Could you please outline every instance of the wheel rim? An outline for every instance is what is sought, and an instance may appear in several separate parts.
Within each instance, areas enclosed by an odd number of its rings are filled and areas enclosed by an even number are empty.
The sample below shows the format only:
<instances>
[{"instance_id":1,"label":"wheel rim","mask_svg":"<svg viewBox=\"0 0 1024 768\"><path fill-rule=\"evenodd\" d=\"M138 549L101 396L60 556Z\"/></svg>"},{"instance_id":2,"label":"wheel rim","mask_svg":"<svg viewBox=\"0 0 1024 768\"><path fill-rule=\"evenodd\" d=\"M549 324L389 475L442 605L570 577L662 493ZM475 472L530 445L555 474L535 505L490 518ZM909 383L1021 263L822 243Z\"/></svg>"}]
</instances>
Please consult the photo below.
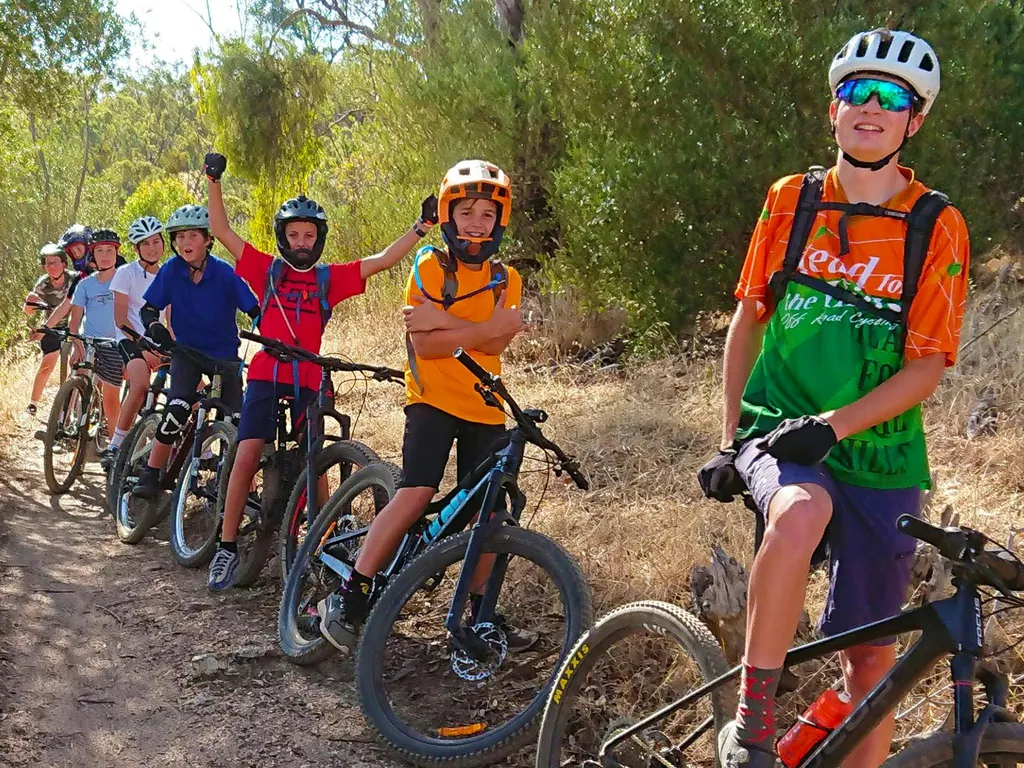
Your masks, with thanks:
<instances>
[{"instance_id":1,"label":"wheel rim","mask_svg":"<svg viewBox=\"0 0 1024 768\"><path fill-rule=\"evenodd\" d=\"M176 545L187 559L195 557L216 537L220 521L218 506L218 489L221 469L231 444L227 435L218 431L206 436L201 445L199 457L190 461L189 465L183 470L185 474L181 481L183 490L177 496L172 525Z\"/></svg>"},{"instance_id":2,"label":"wheel rim","mask_svg":"<svg viewBox=\"0 0 1024 768\"><path fill-rule=\"evenodd\" d=\"M116 504L117 518L122 528L133 532L137 526L140 510L136 511L136 506L147 503L144 499L134 499L133 490L138 481L141 469L147 466L156 431L156 420L150 420L143 424L131 445L131 455L127 458L121 481Z\"/></svg>"},{"instance_id":3,"label":"wheel rim","mask_svg":"<svg viewBox=\"0 0 1024 768\"><path fill-rule=\"evenodd\" d=\"M447 565L398 605L381 605L393 618L384 642L371 649L376 702L394 727L418 741L448 745L460 749L471 749L468 742L502 729L512 733L527 726L542 705L545 693L556 671L561 656L570 641L566 599L550 574L541 565L523 557L511 556L497 607L507 623L473 621L469 604L463 615L463 625L473 625L477 654L453 648L444 624L462 566L461 552L453 553ZM396 604L404 596L394 595Z\"/></svg>"}]
</instances>

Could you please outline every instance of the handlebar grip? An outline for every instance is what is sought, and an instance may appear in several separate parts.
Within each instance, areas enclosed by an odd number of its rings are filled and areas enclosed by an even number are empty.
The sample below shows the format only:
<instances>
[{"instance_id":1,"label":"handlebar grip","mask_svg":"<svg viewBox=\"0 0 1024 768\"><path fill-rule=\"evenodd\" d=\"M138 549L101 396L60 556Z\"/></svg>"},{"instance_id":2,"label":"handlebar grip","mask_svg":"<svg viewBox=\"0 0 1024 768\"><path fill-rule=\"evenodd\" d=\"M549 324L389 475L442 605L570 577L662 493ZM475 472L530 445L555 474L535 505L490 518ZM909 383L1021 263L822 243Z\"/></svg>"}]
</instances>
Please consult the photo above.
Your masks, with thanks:
<instances>
[{"instance_id":1,"label":"handlebar grip","mask_svg":"<svg viewBox=\"0 0 1024 768\"><path fill-rule=\"evenodd\" d=\"M481 381L486 384L492 383L493 375L480 366L461 346L453 352L453 357L463 365Z\"/></svg>"},{"instance_id":2,"label":"handlebar grip","mask_svg":"<svg viewBox=\"0 0 1024 768\"><path fill-rule=\"evenodd\" d=\"M588 479L581 470L575 469L569 472L571 478L572 478L579 489L585 491L589 490L590 486Z\"/></svg>"},{"instance_id":3,"label":"handlebar grip","mask_svg":"<svg viewBox=\"0 0 1024 768\"><path fill-rule=\"evenodd\" d=\"M943 529L932 525L914 516L903 514L897 520L897 529L901 532L932 545L946 556L959 557L962 552L962 542L956 542L952 536Z\"/></svg>"}]
</instances>

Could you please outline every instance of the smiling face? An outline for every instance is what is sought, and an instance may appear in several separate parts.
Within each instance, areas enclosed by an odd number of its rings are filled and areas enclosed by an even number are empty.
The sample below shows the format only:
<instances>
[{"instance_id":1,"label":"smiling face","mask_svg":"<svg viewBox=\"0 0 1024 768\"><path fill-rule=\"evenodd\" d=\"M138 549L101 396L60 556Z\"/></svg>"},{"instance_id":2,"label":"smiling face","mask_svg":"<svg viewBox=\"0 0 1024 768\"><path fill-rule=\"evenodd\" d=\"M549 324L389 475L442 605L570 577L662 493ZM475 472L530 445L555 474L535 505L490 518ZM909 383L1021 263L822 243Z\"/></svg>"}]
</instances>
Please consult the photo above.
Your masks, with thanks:
<instances>
[{"instance_id":1,"label":"smiling face","mask_svg":"<svg viewBox=\"0 0 1024 768\"><path fill-rule=\"evenodd\" d=\"M164 241L161 234L157 233L143 240L135 246L136 251L142 260L149 262L159 262L164 255L165 251Z\"/></svg>"},{"instance_id":2,"label":"smiling face","mask_svg":"<svg viewBox=\"0 0 1024 768\"><path fill-rule=\"evenodd\" d=\"M55 280L63 274L65 267L64 260L59 256L46 256L44 262L43 267L45 271L50 278Z\"/></svg>"},{"instance_id":3,"label":"smiling face","mask_svg":"<svg viewBox=\"0 0 1024 768\"><path fill-rule=\"evenodd\" d=\"M835 98L830 107L830 118L838 145L846 153L867 162L872 162L885 157L899 148L905 137L913 136L924 122L924 115L914 113L912 109L900 112L883 110L876 96L872 96L866 103L856 106ZM899 79L879 74L870 74L871 79L883 80L904 85Z\"/></svg>"},{"instance_id":4,"label":"smiling face","mask_svg":"<svg viewBox=\"0 0 1024 768\"><path fill-rule=\"evenodd\" d=\"M315 245L317 237L317 227L312 221L291 221L285 224L284 230L289 249L293 251L300 250L311 252Z\"/></svg>"},{"instance_id":5,"label":"smiling face","mask_svg":"<svg viewBox=\"0 0 1024 768\"><path fill-rule=\"evenodd\" d=\"M452 218L456 226L458 235L464 237L484 238L490 236L498 219L498 204L491 200L465 198L456 201L453 207Z\"/></svg>"},{"instance_id":6,"label":"smiling face","mask_svg":"<svg viewBox=\"0 0 1024 768\"><path fill-rule=\"evenodd\" d=\"M67 246L65 250L70 259L74 261L80 261L85 254L87 249L85 245L81 243L75 243Z\"/></svg>"},{"instance_id":7,"label":"smiling face","mask_svg":"<svg viewBox=\"0 0 1024 768\"><path fill-rule=\"evenodd\" d=\"M198 266L206 256L208 249L214 239L204 230L184 230L172 233L172 241L179 255L191 265Z\"/></svg>"}]
</instances>

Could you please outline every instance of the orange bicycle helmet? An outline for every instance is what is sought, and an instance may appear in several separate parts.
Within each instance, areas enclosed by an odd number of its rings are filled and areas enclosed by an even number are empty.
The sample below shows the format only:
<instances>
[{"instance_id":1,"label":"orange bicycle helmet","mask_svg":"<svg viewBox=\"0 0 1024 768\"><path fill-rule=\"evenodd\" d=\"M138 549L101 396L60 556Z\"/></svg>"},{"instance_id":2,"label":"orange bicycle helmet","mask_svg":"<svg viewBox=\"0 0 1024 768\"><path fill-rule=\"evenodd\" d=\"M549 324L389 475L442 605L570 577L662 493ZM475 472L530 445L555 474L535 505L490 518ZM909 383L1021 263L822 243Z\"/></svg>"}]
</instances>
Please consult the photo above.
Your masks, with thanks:
<instances>
[{"instance_id":1,"label":"orange bicycle helmet","mask_svg":"<svg viewBox=\"0 0 1024 768\"><path fill-rule=\"evenodd\" d=\"M471 264L483 263L497 253L511 214L512 193L511 182L504 172L494 164L480 160L463 160L448 170L442 182L438 198L438 216L443 239L451 254L461 261ZM454 203L465 198L491 200L497 204L498 216L492 232L486 237L459 236L452 216Z\"/></svg>"}]
</instances>

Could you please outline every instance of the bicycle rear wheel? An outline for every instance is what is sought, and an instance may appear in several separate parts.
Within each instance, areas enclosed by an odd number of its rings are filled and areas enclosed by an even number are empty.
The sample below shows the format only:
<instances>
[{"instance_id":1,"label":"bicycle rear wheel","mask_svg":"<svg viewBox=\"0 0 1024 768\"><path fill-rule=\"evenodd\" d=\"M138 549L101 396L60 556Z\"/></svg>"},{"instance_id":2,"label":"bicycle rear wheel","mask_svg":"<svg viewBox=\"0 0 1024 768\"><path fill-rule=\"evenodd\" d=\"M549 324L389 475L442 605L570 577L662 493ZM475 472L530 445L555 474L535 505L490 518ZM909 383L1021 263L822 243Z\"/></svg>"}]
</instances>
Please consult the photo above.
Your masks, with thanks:
<instances>
[{"instance_id":1,"label":"bicycle rear wheel","mask_svg":"<svg viewBox=\"0 0 1024 768\"><path fill-rule=\"evenodd\" d=\"M44 474L47 485L52 494L66 493L80 473L86 457L89 426L85 417L88 412L90 397L90 386L81 376L74 376L61 386L52 405L44 441Z\"/></svg>"},{"instance_id":2,"label":"bicycle rear wheel","mask_svg":"<svg viewBox=\"0 0 1024 768\"><path fill-rule=\"evenodd\" d=\"M323 449L317 457L317 471L327 484L327 494L320 498L321 509L326 502L354 472L361 468L380 461L379 456L370 448L356 441L347 440L334 442ZM307 518L307 472L304 468L297 480L287 503L285 518L281 526L278 555L282 586L285 582L298 550L306 536L309 525ZM375 512L379 512L390 499L391 495L380 492Z\"/></svg>"},{"instance_id":3,"label":"bicycle rear wheel","mask_svg":"<svg viewBox=\"0 0 1024 768\"><path fill-rule=\"evenodd\" d=\"M278 619L279 644L286 657L295 664L305 666L316 664L330 657L337 650L320 635L317 603L340 586L340 577L320 561L319 556L330 537L345 531L367 526L376 514L382 497L388 500L394 497L400 476L400 469L389 462L377 462L355 471L328 500L299 546L292 569L285 580ZM344 547L345 551L331 550L332 554L351 567L355 562L359 540Z\"/></svg>"},{"instance_id":4,"label":"bicycle rear wheel","mask_svg":"<svg viewBox=\"0 0 1024 768\"><path fill-rule=\"evenodd\" d=\"M509 561L496 608L504 618L473 627L486 652L475 658L461 651L452 650L445 623L470 537L469 531L447 538L431 546L397 574L377 601L365 625L355 660L357 690L367 719L393 754L421 766L451 765L462 768L494 764L531 741L559 666L581 633L590 626L593 617L591 595L577 563L555 541L535 532L515 527L501 527L484 542L483 552ZM467 606L466 625L472 623Z\"/></svg>"},{"instance_id":5,"label":"bicycle rear wheel","mask_svg":"<svg viewBox=\"0 0 1024 768\"><path fill-rule=\"evenodd\" d=\"M1024 764L1024 723L991 723L986 729L980 746L978 764L987 766L1014 765ZM954 734L950 732L941 732L912 744L884 763L882 768L934 768L953 765L953 744Z\"/></svg>"},{"instance_id":6,"label":"bicycle rear wheel","mask_svg":"<svg viewBox=\"0 0 1024 768\"><path fill-rule=\"evenodd\" d=\"M557 681L545 708L537 746L537 768L585 764L602 765L597 754L612 736L730 669L716 639L698 619L674 605L653 601L629 604L606 615L581 637L560 668ZM724 686L608 752L621 766L674 765L717 765L717 733L732 716L736 685ZM683 751L676 749L685 737L703 726L705 731Z\"/></svg>"},{"instance_id":7,"label":"bicycle rear wheel","mask_svg":"<svg viewBox=\"0 0 1024 768\"><path fill-rule=\"evenodd\" d=\"M177 563L187 568L197 568L208 564L215 551L221 521L218 497L226 456L236 442L237 429L231 422L215 421L207 424L201 436L199 456L182 468L171 503L170 544L172 555Z\"/></svg>"}]
</instances>

